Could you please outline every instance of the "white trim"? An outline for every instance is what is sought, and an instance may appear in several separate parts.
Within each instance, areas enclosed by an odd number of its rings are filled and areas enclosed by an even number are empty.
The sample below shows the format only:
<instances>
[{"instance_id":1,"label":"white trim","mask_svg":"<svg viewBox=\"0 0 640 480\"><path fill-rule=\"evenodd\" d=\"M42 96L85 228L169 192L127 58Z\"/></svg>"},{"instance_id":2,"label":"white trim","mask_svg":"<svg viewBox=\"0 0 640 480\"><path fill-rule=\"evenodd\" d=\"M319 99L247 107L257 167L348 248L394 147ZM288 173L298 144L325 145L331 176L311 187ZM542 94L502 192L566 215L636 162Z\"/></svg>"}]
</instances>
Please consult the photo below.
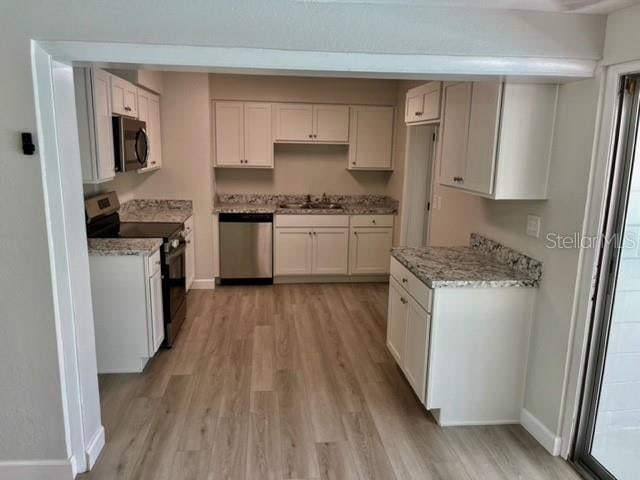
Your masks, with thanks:
<instances>
[{"instance_id":1,"label":"white trim","mask_svg":"<svg viewBox=\"0 0 640 480\"><path fill-rule=\"evenodd\" d=\"M70 480L75 477L71 460L27 460L23 461L0 461L0 480Z\"/></svg>"},{"instance_id":2,"label":"white trim","mask_svg":"<svg viewBox=\"0 0 640 480\"><path fill-rule=\"evenodd\" d=\"M300 284L315 283L319 284L336 283L389 283L389 274L385 275L302 275L278 276L274 277L273 282L275 284Z\"/></svg>"},{"instance_id":3,"label":"white trim","mask_svg":"<svg viewBox=\"0 0 640 480\"><path fill-rule=\"evenodd\" d=\"M194 279L190 289L197 290L211 290L215 289L216 285L215 277L210 279Z\"/></svg>"},{"instance_id":4,"label":"white trim","mask_svg":"<svg viewBox=\"0 0 640 480\"><path fill-rule=\"evenodd\" d=\"M561 444L561 437L557 436L538 419L526 409L524 407L521 413L520 424L552 455L557 456L560 454Z\"/></svg>"},{"instance_id":5,"label":"white trim","mask_svg":"<svg viewBox=\"0 0 640 480\"><path fill-rule=\"evenodd\" d=\"M438 425L442 427L469 426L484 426L507 425L516 425L520 424L520 419L507 419L505 420L497 420L475 421L463 420L465 421L449 420L442 422L438 422Z\"/></svg>"},{"instance_id":6,"label":"white trim","mask_svg":"<svg viewBox=\"0 0 640 480\"><path fill-rule=\"evenodd\" d=\"M40 41L41 46L55 58L63 60L120 64L124 62L136 64L149 64L155 68L194 67L221 73L243 73L284 74L302 73L306 75L339 76L374 76L380 78L430 78L440 75L518 76L576 78L589 78L594 76L596 65L594 60L563 58L503 57L456 55L382 54L351 52L300 51L258 48L232 47L184 46L121 43L67 41Z\"/></svg>"},{"instance_id":7,"label":"white trim","mask_svg":"<svg viewBox=\"0 0 640 480\"><path fill-rule=\"evenodd\" d=\"M87 468L88 470L92 469L96 462L102 450L105 445L105 431L102 425L98 430L87 446L86 455Z\"/></svg>"},{"instance_id":8,"label":"white trim","mask_svg":"<svg viewBox=\"0 0 640 480\"><path fill-rule=\"evenodd\" d=\"M577 424L577 418L581 396L581 386L588 349L589 324L591 312L591 299L597 259L597 248L580 251L577 292L577 309L572 320L568 353L568 363L570 370L567 374L563 395L564 405L560 412L559 429L562 440L561 455L566 458L571 450ZM626 74L640 72L640 60L611 66L603 70L599 75L602 79L599 110L589 182L583 229L583 234L587 236L597 236L601 231L607 191L607 184L612 163L612 152L614 136L613 128L617 95L617 85L620 77Z\"/></svg>"}]
</instances>

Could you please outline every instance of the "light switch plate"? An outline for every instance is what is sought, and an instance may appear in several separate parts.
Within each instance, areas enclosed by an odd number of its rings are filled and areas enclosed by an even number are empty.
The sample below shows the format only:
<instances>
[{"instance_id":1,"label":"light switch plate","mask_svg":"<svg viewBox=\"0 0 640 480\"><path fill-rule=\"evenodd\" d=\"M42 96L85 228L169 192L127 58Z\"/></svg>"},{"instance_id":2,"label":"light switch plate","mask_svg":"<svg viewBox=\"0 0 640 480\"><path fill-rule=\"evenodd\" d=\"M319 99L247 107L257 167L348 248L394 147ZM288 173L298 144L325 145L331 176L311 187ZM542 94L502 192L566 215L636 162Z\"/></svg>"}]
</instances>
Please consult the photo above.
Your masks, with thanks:
<instances>
[{"instance_id":1,"label":"light switch plate","mask_svg":"<svg viewBox=\"0 0 640 480\"><path fill-rule=\"evenodd\" d=\"M527 235L535 238L539 238L540 232L541 221L541 217L534 215L527 215L526 233Z\"/></svg>"}]
</instances>

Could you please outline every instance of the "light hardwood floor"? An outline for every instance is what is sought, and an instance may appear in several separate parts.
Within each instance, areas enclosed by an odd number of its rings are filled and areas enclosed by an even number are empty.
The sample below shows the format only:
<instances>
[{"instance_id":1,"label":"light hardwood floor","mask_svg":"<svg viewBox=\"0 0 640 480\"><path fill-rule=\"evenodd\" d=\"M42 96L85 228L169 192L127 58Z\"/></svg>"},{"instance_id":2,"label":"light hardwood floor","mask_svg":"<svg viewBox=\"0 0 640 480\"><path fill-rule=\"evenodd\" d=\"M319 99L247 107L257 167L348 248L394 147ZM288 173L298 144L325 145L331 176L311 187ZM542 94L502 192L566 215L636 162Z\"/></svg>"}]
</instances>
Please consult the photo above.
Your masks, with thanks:
<instances>
[{"instance_id":1,"label":"light hardwood floor","mask_svg":"<svg viewBox=\"0 0 640 480\"><path fill-rule=\"evenodd\" d=\"M94 471L79 477L84 480L147 479L159 480L234 479L530 479L578 479L565 461L552 457L519 426L439 428L418 401L385 347L387 285L285 285L257 287L222 287L212 291L191 291L187 320L173 350L162 350L141 375L106 375L99 378L107 443Z\"/></svg>"}]
</instances>

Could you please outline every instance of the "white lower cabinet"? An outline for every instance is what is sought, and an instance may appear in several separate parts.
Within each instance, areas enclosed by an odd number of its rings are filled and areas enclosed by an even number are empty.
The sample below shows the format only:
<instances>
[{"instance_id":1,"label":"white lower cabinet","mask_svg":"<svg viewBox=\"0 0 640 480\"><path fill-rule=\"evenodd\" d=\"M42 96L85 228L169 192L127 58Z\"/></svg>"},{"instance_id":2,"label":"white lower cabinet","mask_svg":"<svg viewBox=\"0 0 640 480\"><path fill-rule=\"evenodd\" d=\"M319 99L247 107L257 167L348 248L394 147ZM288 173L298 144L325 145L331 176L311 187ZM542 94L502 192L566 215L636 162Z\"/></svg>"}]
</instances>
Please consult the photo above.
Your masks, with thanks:
<instances>
[{"instance_id":1,"label":"white lower cabinet","mask_svg":"<svg viewBox=\"0 0 640 480\"><path fill-rule=\"evenodd\" d=\"M387 327L387 346L390 352L400 366L403 366L406 337L406 326L407 322L405 293L396 280L392 276L389 286L388 312Z\"/></svg>"},{"instance_id":2,"label":"white lower cabinet","mask_svg":"<svg viewBox=\"0 0 640 480\"><path fill-rule=\"evenodd\" d=\"M159 269L151 276L149 282L151 303L150 301L152 320L152 335L149 337L152 338L152 342L150 351L155 352L158 350L164 339L164 327L162 287L162 275Z\"/></svg>"},{"instance_id":3,"label":"white lower cabinet","mask_svg":"<svg viewBox=\"0 0 640 480\"><path fill-rule=\"evenodd\" d=\"M409 293L397 280L391 277L390 282L387 333L387 347L404 373L419 399L424 403L425 397L429 343L430 316L427 312Z\"/></svg>"},{"instance_id":4,"label":"white lower cabinet","mask_svg":"<svg viewBox=\"0 0 640 480\"><path fill-rule=\"evenodd\" d=\"M348 271L349 233L349 221L348 216L338 215L321 216L317 215L288 215L286 216L276 216L274 239L275 251L275 275L287 276L292 275L346 275Z\"/></svg>"},{"instance_id":5,"label":"white lower cabinet","mask_svg":"<svg viewBox=\"0 0 640 480\"><path fill-rule=\"evenodd\" d=\"M332 275L336 276L357 275L385 275L389 273L389 252L392 246L393 230L393 215L276 215L274 233L274 272L276 276Z\"/></svg>"},{"instance_id":6,"label":"white lower cabinet","mask_svg":"<svg viewBox=\"0 0 640 480\"><path fill-rule=\"evenodd\" d=\"M164 339L164 326L160 250L151 255L90 255L91 284L98 373L132 373L141 372L150 358L155 354Z\"/></svg>"},{"instance_id":7,"label":"white lower cabinet","mask_svg":"<svg viewBox=\"0 0 640 480\"><path fill-rule=\"evenodd\" d=\"M523 403L524 383L535 288L514 287L496 288L446 287L431 289L394 258L391 258L387 329L387 347L420 400L442 426L518 423Z\"/></svg>"},{"instance_id":8,"label":"white lower cabinet","mask_svg":"<svg viewBox=\"0 0 640 480\"><path fill-rule=\"evenodd\" d=\"M329 227L313 228L313 251L312 273L323 275L346 275L348 272L349 232L348 228L344 227L333 228Z\"/></svg>"},{"instance_id":9,"label":"white lower cabinet","mask_svg":"<svg viewBox=\"0 0 640 480\"><path fill-rule=\"evenodd\" d=\"M389 273L389 263L388 258L389 252L392 246L393 232L393 227L351 227L350 250L350 272L352 275L365 274L385 274Z\"/></svg>"},{"instance_id":10,"label":"white lower cabinet","mask_svg":"<svg viewBox=\"0 0 640 480\"><path fill-rule=\"evenodd\" d=\"M427 368L429 346L430 316L422 306L414 299L410 295L406 299L406 337L403 366L406 377L421 401L425 401L426 390Z\"/></svg>"},{"instance_id":11,"label":"white lower cabinet","mask_svg":"<svg viewBox=\"0 0 640 480\"><path fill-rule=\"evenodd\" d=\"M308 228L287 228L275 228L275 265L274 269L276 275L306 275L311 274L312 268L312 250L313 246L312 237L312 231Z\"/></svg>"}]
</instances>

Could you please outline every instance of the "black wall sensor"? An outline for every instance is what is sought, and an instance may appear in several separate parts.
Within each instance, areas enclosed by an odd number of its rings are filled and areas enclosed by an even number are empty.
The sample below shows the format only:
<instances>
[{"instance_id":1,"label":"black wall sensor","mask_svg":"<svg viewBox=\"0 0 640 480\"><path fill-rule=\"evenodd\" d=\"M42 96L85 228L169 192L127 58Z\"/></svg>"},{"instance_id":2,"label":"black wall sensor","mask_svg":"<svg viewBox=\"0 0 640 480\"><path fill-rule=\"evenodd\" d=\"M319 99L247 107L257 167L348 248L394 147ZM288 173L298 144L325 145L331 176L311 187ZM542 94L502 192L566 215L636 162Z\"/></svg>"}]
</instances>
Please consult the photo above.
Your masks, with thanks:
<instances>
[{"instance_id":1,"label":"black wall sensor","mask_svg":"<svg viewBox=\"0 0 640 480\"><path fill-rule=\"evenodd\" d=\"M24 132L21 134L22 138L22 145L23 153L26 155L33 155L35 151L35 146L33 143L32 138L32 134L27 132Z\"/></svg>"}]
</instances>

